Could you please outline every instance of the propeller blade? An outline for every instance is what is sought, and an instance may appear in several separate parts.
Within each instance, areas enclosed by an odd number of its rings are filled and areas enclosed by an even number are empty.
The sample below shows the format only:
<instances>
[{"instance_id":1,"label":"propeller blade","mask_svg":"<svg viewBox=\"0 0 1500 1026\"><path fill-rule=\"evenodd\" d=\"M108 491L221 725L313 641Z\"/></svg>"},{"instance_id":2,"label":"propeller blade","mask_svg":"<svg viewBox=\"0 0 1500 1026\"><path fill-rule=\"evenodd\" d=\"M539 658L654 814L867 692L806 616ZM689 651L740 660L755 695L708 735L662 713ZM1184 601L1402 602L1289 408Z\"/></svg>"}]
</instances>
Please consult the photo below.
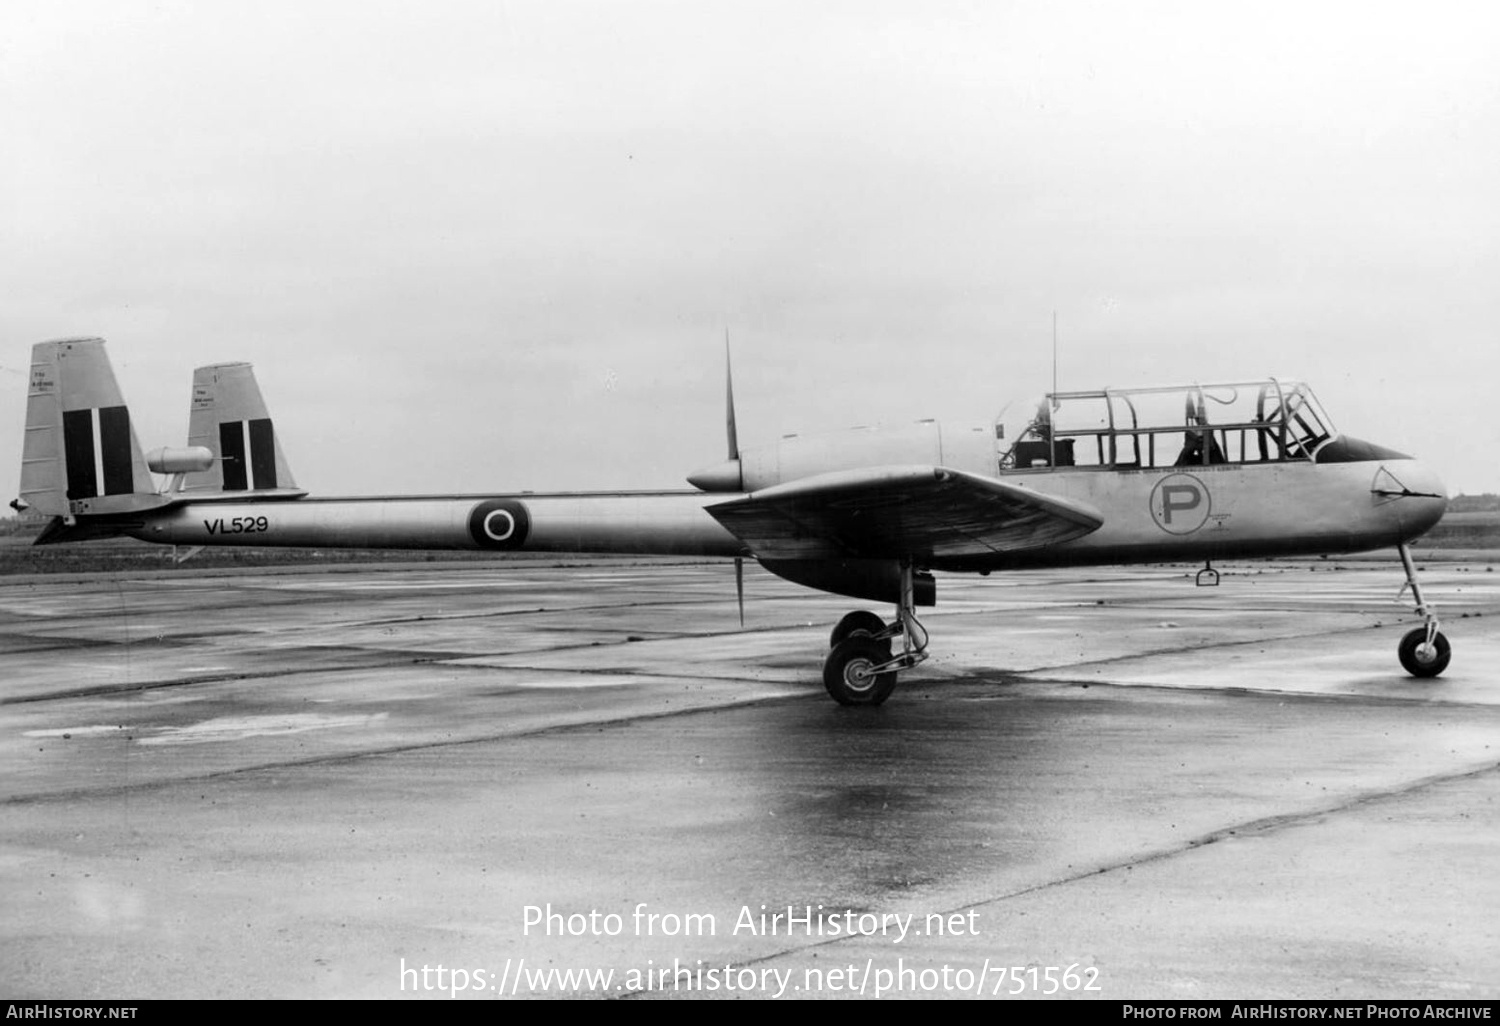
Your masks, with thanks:
<instances>
[{"instance_id":1,"label":"propeller blade","mask_svg":"<svg viewBox=\"0 0 1500 1026\"><path fill-rule=\"evenodd\" d=\"M736 421L732 381L732 368L728 332L726 328L725 346L726 350L726 421L728 444L728 458L735 461L739 456Z\"/></svg>"},{"instance_id":2,"label":"propeller blade","mask_svg":"<svg viewBox=\"0 0 1500 1026\"><path fill-rule=\"evenodd\" d=\"M735 565L736 585L740 625L743 629L745 624L744 607L744 585L743 558L735 557Z\"/></svg>"}]
</instances>

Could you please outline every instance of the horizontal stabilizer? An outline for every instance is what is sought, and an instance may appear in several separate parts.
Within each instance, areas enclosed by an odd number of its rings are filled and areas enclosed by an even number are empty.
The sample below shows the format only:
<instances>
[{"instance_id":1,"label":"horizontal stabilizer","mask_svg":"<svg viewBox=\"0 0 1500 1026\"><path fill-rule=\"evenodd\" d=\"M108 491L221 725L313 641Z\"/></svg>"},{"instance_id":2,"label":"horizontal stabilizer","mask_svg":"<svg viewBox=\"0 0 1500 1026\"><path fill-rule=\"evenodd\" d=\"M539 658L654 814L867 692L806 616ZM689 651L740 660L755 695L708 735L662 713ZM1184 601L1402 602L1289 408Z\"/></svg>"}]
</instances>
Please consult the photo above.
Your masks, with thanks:
<instances>
[{"instance_id":1,"label":"horizontal stabilizer","mask_svg":"<svg viewBox=\"0 0 1500 1026\"><path fill-rule=\"evenodd\" d=\"M43 545L79 542L124 537L144 526L143 517L123 514L111 516L86 516L70 520L62 517L54 517L43 529L33 541L32 545Z\"/></svg>"},{"instance_id":2,"label":"horizontal stabilizer","mask_svg":"<svg viewBox=\"0 0 1500 1026\"><path fill-rule=\"evenodd\" d=\"M1044 547L1086 535L1102 526L1103 516L1084 503L1038 493L1022 487L957 470L931 466L901 466L823 474L771 487L706 509L761 559L791 560L840 558L929 560L977 557Z\"/></svg>"}]
</instances>

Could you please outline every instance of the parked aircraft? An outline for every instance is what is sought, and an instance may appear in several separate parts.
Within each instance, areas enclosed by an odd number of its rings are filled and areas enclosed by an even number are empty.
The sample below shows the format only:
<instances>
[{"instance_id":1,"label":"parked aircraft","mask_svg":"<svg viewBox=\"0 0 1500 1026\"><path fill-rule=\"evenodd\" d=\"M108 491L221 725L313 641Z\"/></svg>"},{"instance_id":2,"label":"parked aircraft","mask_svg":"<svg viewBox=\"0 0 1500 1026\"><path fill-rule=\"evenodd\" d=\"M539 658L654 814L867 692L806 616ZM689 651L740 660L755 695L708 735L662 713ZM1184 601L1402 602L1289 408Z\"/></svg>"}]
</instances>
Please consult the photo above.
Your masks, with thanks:
<instances>
[{"instance_id":1,"label":"parked aircraft","mask_svg":"<svg viewBox=\"0 0 1500 1026\"><path fill-rule=\"evenodd\" d=\"M965 425L932 421L778 440L767 447L738 447L731 387L727 388L728 459L687 477L694 490L314 499L296 485L249 364L200 367L194 374L187 446L142 453L101 339L64 339L33 348L20 498L11 505L53 517L37 544L124 535L179 546L235 545L633 553L751 558L782 578L831 593L895 605L892 622L861 609L834 626L822 676L829 695L844 705L877 705L890 696L898 674L927 658L929 638L915 611L935 603L934 571L982 573L1021 568L1202 560L1199 583L1217 582L1214 559L1344 553L1395 546L1423 623L1405 635L1397 648L1402 666L1420 678L1440 674L1452 655L1433 608L1423 599L1408 545L1442 517L1447 499L1439 477L1409 456L1338 433L1306 384L1281 379L1054 393L1008 409L995 422Z\"/></svg>"}]
</instances>

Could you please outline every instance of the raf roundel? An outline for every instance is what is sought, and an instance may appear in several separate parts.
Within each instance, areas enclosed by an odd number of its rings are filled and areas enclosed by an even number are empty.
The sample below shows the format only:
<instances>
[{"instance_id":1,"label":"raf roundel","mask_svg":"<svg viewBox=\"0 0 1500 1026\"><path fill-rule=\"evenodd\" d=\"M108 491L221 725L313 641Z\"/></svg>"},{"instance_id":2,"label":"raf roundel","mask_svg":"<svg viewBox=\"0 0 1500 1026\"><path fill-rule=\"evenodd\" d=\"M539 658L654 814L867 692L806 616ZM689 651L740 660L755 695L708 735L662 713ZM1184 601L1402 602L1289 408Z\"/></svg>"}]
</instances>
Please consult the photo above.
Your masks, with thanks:
<instances>
[{"instance_id":1,"label":"raf roundel","mask_svg":"<svg viewBox=\"0 0 1500 1026\"><path fill-rule=\"evenodd\" d=\"M480 548L494 550L516 550L522 547L529 533L530 519L527 509L521 502L513 500L488 500L475 506L468 519L468 528L472 539Z\"/></svg>"}]
</instances>

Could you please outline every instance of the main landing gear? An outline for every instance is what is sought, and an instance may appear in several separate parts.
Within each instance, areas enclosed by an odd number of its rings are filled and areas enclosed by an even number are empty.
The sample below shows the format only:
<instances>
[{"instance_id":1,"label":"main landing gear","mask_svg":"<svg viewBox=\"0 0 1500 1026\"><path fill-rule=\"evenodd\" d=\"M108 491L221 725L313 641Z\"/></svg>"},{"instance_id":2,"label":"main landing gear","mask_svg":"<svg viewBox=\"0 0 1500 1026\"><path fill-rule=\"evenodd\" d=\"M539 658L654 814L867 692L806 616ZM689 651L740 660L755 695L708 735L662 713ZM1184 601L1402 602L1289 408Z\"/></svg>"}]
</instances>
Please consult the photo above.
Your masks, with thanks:
<instances>
[{"instance_id":1,"label":"main landing gear","mask_svg":"<svg viewBox=\"0 0 1500 1026\"><path fill-rule=\"evenodd\" d=\"M894 622L887 625L876 614L861 610L846 614L834 628L830 637L831 650L825 662L823 677L828 693L841 705L879 705L889 697L897 682L897 671L914 667L927 658L928 633L914 614L913 568L910 563L902 563L900 597ZM900 655L893 656L891 640L897 637L902 639L903 649Z\"/></svg>"},{"instance_id":2,"label":"main landing gear","mask_svg":"<svg viewBox=\"0 0 1500 1026\"><path fill-rule=\"evenodd\" d=\"M1436 677L1448 666L1451 656L1450 642L1440 631L1434 607L1426 603L1422 594L1408 546L1402 543L1398 548L1407 579L1402 592L1409 586L1416 602L1416 612L1424 618L1424 626L1413 629L1404 636L1398 648L1398 656L1403 667L1414 676L1422 678Z\"/></svg>"}]
</instances>

